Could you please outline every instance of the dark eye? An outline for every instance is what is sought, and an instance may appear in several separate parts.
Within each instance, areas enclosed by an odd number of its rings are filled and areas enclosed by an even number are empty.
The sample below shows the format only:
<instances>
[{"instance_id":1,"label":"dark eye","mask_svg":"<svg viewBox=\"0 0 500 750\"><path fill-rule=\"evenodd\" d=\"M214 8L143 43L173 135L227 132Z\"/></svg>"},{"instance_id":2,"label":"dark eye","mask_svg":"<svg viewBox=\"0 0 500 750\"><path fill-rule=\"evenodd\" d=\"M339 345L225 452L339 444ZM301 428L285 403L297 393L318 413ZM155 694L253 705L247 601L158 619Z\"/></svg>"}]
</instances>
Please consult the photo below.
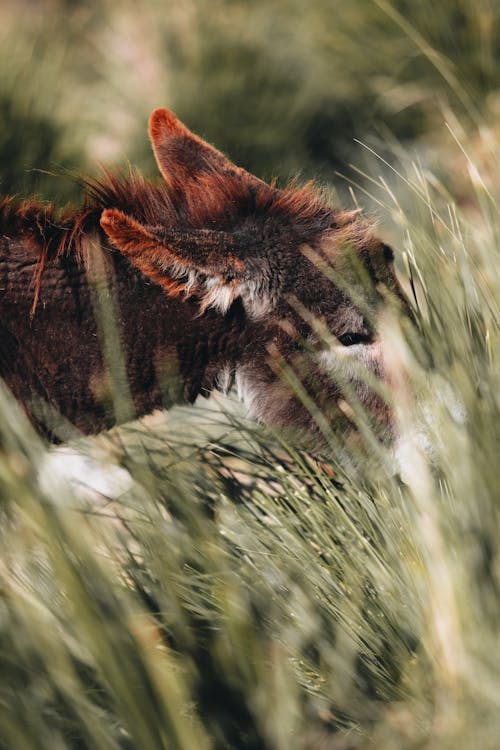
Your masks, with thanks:
<instances>
[{"instance_id":1,"label":"dark eye","mask_svg":"<svg viewBox=\"0 0 500 750\"><path fill-rule=\"evenodd\" d=\"M347 347L352 346L358 344L366 344L371 343L372 337L370 334L365 332L361 333L357 333L349 332L351 333L346 333L338 337L338 339L342 345Z\"/></svg>"}]
</instances>

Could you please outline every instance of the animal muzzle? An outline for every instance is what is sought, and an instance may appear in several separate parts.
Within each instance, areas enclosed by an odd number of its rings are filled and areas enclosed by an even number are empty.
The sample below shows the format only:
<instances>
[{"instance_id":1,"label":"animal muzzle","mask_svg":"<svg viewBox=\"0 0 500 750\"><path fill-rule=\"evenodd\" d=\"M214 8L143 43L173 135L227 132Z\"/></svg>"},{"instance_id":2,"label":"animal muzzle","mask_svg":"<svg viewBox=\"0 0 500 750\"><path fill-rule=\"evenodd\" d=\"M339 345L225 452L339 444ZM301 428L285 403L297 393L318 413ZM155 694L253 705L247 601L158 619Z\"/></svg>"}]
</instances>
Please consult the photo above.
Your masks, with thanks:
<instances>
[{"instance_id":1,"label":"animal muzzle","mask_svg":"<svg viewBox=\"0 0 500 750\"><path fill-rule=\"evenodd\" d=\"M391 387L384 364L384 348L380 339L370 343L361 343L350 346L334 345L318 353L317 357L318 365L330 383L327 387L341 412L349 421L354 429L358 429L361 421L370 426L376 434L384 440L392 439L394 432L394 422L390 402Z\"/></svg>"}]
</instances>

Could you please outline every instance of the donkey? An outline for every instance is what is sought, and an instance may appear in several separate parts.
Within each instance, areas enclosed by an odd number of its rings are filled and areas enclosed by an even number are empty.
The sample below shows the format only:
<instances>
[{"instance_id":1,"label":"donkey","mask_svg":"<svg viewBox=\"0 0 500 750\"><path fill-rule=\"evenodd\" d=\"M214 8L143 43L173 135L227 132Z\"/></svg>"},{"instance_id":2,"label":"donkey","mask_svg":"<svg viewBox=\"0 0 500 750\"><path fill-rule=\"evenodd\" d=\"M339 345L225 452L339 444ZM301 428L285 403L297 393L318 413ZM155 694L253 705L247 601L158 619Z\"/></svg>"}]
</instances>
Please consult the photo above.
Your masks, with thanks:
<instances>
[{"instance_id":1,"label":"donkey","mask_svg":"<svg viewBox=\"0 0 500 750\"><path fill-rule=\"evenodd\" d=\"M86 181L86 199L81 207L60 209L33 199L6 198L0 202L0 375L38 429L54 440L65 440L74 428L85 434L96 433L134 415L127 410L119 415L109 407L113 389L112 357L122 357L124 378L135 416L144 415L165 404L166 391L171 401L192 401L217 389L226 392L234 385L251 416L269 425L296 428L317 437L324 432L325 420L347 432L353 428L352 414L346 404L349 395L360 401L383 432L389 428L390 416L376 385L385 378L382 350L377 330L377 317L387 293L403 299L393 268L393 253L357 213L334 209L310 184L301 187L294 183L283 189L266 183L230 162L223 154L188 130L168 109L156 109L150 118L149 135L163 182L151 182L133 170ZM95 290L102 281L115 302L117 335L111 358L103 352L101 324L95 310Z\"/></svg>"}]
</instances>

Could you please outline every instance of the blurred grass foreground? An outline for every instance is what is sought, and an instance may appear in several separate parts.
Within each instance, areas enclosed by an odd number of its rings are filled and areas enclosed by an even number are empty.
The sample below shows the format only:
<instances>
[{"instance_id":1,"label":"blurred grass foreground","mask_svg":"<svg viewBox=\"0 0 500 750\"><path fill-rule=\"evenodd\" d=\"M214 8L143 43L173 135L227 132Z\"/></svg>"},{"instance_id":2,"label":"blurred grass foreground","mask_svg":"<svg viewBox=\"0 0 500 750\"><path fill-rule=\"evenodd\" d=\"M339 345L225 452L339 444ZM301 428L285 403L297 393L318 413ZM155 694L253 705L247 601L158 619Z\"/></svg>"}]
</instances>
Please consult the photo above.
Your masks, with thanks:
<instances>
[{"instance_id":1,"label":"blurred grass foreground","mask_svg":"<svg viewBox=\"0 0 500 750\"><path fill-rule=\"evenodd\" d=\"M0 167L2 193L29 190L62 200L78 198L75 182L35 170L90 169L93 162L130 160L154 175L145 134L147 115L157 104L171 107L195 129L262 177L297 172L333 181L335 170L348 175L353 197L373 208L400 252L401 272L413 297L418 331L407 331L388 318L384 332L391 351L400 439L397 458L380 448L368 463L355 456L331 456L331 470L244 419L231 398L176 410L75 445L88 480L91 466L100 466L97 482L67 482L70 448L47 450L4 388L0 392L0 750L188 750L229 748L237 750L444 750L497 749L500 735L500 414L499 323L500 280L498 195L499 5L483 0L433 4L373 0L253 3L194 0L185 3L47 2L4 2L0 8Z\"/></svg>"}]
</instances>

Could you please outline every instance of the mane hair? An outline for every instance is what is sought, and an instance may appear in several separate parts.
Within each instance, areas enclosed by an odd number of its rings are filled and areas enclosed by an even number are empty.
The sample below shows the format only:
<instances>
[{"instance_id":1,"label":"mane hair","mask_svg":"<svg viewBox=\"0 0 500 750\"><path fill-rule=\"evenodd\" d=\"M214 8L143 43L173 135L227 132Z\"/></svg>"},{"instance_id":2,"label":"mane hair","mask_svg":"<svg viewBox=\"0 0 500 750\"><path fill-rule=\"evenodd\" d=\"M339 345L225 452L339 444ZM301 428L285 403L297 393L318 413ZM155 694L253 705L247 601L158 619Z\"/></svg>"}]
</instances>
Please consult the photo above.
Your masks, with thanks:
<instances>
[{"instance_id":1,"label":"mane hair","mask_svg":"<svg viewBox=\"0 0 500 750\"><path fill-rule=\"evenodd\" d=\"M205 228L208 223L211 228L231 230L241 218L252 213L264 215L282 222L285 227L292 224L298 232L308 236L329 228L342 228L342 234L347 241L350 236L358 245L362 222L345 219L351 213L329 208L319 190L310 181L300 187L295 180L283 189L276 188L275 184L248 184L241 180L223 175L211 175L211 182L205 191L196 190L196 201L189 201L189 190L173 192L166 182L148 180L139 172L129 167L128 172L103 169L101 178L87 177L78 179L84 190L84 199L81 206L68 205L61 207L31 197L26 199L11 196L0 199L0 236L12 240L21 240L33 253L37 261L33 282L34 296L33 311L36 307L43 273L48 264L66 254L73 254L81 263L85 260L84 239L88 234L102 231L99 224L102 211L107 208L115 208L133 216L138 222L155 227L189 229Z\"/></svg>"},{"instance_id":2,"label":"mane hair","mask_svg":"<svg viewBox=\"0 0 500 750\"><path fill-rule=\"evenodd\" d=\"M113 206L125 212L131 212L137 219L149 224L171 223L173 217L173 206L167 186L145 180L141 175L131 170L128 175L122 172L113 173L104 169L102 179L87 177L80 181L84 190L84 200L81 206L68 205L61 207L32 198L25 199L9 196L0 201L0 233L8 238L19 237L30 245L34 253L48 262L69 251L81 254L81 241L86 233L97 228L102 210Z\"/></svg>"}]
</instances>

